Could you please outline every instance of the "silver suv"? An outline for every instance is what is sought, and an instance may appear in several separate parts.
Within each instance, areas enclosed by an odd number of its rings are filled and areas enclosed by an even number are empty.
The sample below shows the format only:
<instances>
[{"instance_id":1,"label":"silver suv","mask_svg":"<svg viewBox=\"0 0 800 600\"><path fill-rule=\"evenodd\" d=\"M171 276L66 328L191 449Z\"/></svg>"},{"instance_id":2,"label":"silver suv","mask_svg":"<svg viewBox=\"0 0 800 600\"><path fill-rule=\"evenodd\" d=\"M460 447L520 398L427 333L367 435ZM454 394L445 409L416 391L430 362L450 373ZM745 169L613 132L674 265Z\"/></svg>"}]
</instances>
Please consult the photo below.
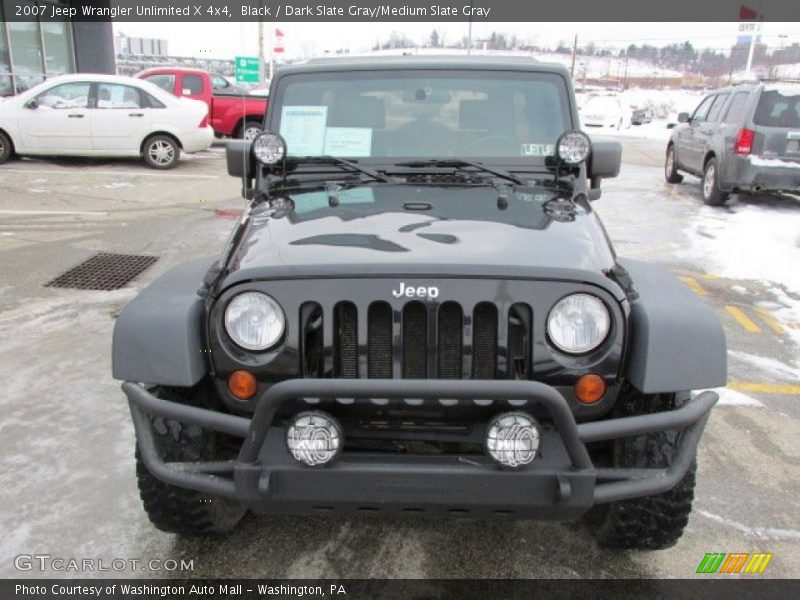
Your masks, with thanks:
<instances>
[{"instance_id":1,"label":"silver suv","mask_svg":"<svg viewBox=\"0 0 800 600\"><path fill-rule=\"evenodd\" d=\"M666 150L665 175L668 183L682 182L681 170L702 177L702 192L705 203L716 206L723 205L731 193L800 193L800 83L747 83L714 91L703 99L692 114L681 113L678 118L680 123L673 131Z\"/></svg>"}]
</instances>

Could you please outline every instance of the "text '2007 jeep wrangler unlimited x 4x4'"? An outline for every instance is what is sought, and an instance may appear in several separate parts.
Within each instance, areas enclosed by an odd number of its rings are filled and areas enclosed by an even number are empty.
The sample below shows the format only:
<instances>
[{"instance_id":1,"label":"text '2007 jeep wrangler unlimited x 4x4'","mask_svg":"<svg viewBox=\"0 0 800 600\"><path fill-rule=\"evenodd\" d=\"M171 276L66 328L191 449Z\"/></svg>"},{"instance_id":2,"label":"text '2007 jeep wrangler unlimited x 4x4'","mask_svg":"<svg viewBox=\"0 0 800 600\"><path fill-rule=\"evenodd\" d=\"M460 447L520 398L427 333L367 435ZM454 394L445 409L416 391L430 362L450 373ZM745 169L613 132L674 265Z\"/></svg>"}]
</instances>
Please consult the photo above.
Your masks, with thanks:
<instances>
[{"instance_id":1,"label":"text '2007 jeep wrangler unlimited x 4x4'","mask_svg":"<svg viewBox=\"0 0 800 600\"><path fill-rule=\"evenodd\" d=\"M710 390L691 397L691 391L726 384L725 336L715 314L664 269L616 256L590 201L599 197L600 179L618 175L622 150L618 143L592 143L579 129L573 89L565 68L518 60L404 58L313 62L280 70L273 81L264 132L252 142L234 141L228 148L228 172L241 178L249 205L219 260L197 260L170 270L127 306L116 321L112 367L127 396L137 436L137 474L144 508L157 528L184 534L222 533L235 527L247 509L259 512L379 511L392 514L586 520L601 545L653 549L674 545L686 524L693 496L696 447L717 395Z\"/></svg>"}]
</instances>

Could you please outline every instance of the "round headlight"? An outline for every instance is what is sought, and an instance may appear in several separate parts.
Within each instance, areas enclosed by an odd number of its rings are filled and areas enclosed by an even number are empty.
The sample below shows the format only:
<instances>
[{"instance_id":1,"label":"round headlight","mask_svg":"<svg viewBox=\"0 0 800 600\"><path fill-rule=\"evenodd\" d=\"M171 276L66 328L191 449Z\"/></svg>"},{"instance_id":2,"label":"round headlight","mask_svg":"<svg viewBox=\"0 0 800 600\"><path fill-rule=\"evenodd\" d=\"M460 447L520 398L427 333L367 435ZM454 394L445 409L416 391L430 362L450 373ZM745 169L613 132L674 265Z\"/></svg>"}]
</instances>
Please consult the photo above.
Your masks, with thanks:
<instances>
[{"instance_id":1,"label":"round headlight","mask_svg":"<svg viewBox=\"0 0 800 600\"><path fill-rule=\"evenodd\" d=\"M265 294L258 292L244 292L234 297L229 303L225 311L225 327L228 334L235 343L244 349L256 351L265 350L275 345L282 337L285 326L285 318L282 310L275 300Z\"/></svg>"},{"instance_id":2,"label":"round headlight","mask_svg":"<svg viewBox=\"0 0 800 600\"><path fill-rule=\"evenodd\" d=\"M594 296L587 294L578 293L564 297L554 306L549 315L547 323L547 329L550 340L561 351L572 354L579 354L587 352L599 346L605 339L610 329L610 314L602 301Z\"/></svg>"},{"instance_id":3,"label":"round headlight","mask_svg":"<svg viewBox=\"0 0 800 600\"><path fill-rule=\"evenodd\" d=\"M587 160L591 151L591 142L587 135L578 131L569 131L562 134L557 141L556 148L558 158L568 164L575 165L579 164Z\"/></svg>"},{"instance_id":4,"label":"round headlight","mask_svg":"<svg viewBox=\"0 0 800 600\"><path fill-rule=\"evenodd\" d=\"M267 132L262 132L252 141L252 151L254 155L262 164L271 165L276 163L283 159L286 153L286 144L283 138L278 134Z\"/></svg>"}]
</instances>

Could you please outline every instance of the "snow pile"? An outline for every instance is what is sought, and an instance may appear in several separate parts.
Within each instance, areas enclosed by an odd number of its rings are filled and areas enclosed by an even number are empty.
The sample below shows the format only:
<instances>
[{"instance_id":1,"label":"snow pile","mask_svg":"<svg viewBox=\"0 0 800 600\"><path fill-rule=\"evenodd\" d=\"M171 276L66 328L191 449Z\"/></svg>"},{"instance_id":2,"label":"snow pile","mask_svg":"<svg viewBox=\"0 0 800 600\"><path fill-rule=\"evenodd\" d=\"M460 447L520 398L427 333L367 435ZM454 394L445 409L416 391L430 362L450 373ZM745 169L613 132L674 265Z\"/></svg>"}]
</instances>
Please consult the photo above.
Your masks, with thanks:
<instances>
[{"instance_id":1,"label":"snow pile","mask_svg":"<svg viewBox=\"0 0 800 600\"><path fill-rule=\"evenodd\" d=\"M764 407L764 404L758 400L740 392L727 388L715 388L711 391L715 391L719 396L719 406L737 406Z\"/></svg>"},{"instance_id":2,"label":"snow pile","mask_svg":"<svg viewBox=\"0 0 800 600\"><path fill-rule=\"evenodd\" d=\"M751 164L755 166L775 167L800 169L800 162L797 162L779 159L771 159L755 156L751 156L749 159Z\"/></svg>"},{"instance_id":3,"label":"snow pile","mask_svg":"<svg viewBox=\"0 0 800 600\"><path fill-rule=\"evenodd\" d=\"M755 204L735 204L727 210L702 206L688 226L689 246L680 252L681 257L689 260L701 268L732 279L767 280L775 283L795 294L800 294L800 212L800 203L788 198L775 201L766 206Z\"/></svg>"},{"instance_id":4,"label":"snow pile","mask_svg":"<svg viewBox=\"0 0 800 600\"><path fill-rule=\"evenodd\" d=\"M800 362L794 361L790 364L788 364L776 359L736 350L728 350L728 356L738 361L746 363L752 368L762 374L775 381L800 381Z\"/></svg>"}]
</instances>

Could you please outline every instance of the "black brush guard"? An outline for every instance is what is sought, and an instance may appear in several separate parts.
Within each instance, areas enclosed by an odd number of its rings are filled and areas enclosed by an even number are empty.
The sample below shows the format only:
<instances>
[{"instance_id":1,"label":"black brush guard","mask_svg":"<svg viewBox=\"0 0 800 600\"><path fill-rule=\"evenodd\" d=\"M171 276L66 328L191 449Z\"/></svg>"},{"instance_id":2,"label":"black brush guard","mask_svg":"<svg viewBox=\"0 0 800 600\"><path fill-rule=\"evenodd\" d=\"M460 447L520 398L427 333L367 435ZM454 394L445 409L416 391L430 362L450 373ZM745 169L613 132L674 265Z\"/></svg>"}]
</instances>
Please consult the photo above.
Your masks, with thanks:
<instances>
[{"instance_id":1,"label":"black brush guard","mask_svg":"<svg viewBox=\"0 0 800 600\"><path fill-rule=\"evenodd\" d=\"M718 400L717 394L707 390L673 411L578 424L560 392L548 385L533 381L293 379L273 385L259 398L253 418L240 417L157 398L142 385L126 381L122 387L128 399L142 459L151 474L167 483L219 497L239 500L255 511L298 512L329 510L432 512L445 514L514 515L558 519L575 518L597 504L662 493L674 487L689 469L711 409ZM429 403L441 398L465 400L487 398L498 400L527 400L547 407L554 426L543 431L539 456L527 467L515 470L504 469L488 459L474 456L431 456L354 453L345 451L326 467L307 467L292 459L286 446L285 428L272 423L282 402L303 397L338 398L420 398ZM157 449L150 416L168 418L244 439L237 460L201 462L164 462ZM666 430L681 431L678 449L667 469L623 469L595 467L584 444Z\"/></svg>"}]
</instances>

